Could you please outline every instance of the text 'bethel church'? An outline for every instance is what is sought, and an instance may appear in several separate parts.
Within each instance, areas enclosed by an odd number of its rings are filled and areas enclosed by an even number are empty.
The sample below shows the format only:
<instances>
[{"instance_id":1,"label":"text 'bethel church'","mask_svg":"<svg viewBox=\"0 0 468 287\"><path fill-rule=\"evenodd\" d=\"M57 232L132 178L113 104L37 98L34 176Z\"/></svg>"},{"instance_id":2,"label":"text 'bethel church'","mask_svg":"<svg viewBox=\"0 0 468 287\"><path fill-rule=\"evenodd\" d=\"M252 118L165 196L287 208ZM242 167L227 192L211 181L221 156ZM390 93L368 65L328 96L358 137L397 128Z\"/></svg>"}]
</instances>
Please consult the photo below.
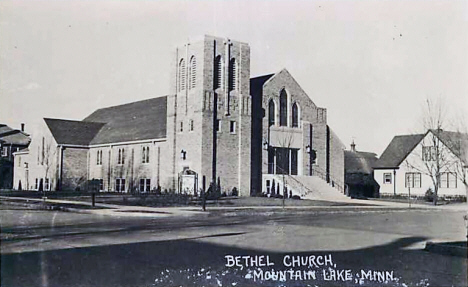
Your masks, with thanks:
<instances>
[{"instance_id":1,"label":"text 'bethel church'","mask_svg":"<svg viewBox=\"0 0 468 287\"><path fill-rule=\"evenodd\" d=\"M45 118L41 132L34 135L28 150L17 152L15 156L14 188L57 190L86 190L90 181L99 182L99 189L106 191L150 191L158 188L192 193L201 187L203 176L209 182L221 182L222 192L229 194L235 189L243 196L268 192L288 180L289 189L295 194L301 192L294 186L313 184L315 177L341 190L344 185L344 146L327 124L326 109L317 107L285 68L274 74L250 78L250 48L248 44L217 37L205 36L202 41L187 44L176 49L173 59L171 79L171 93L165 96L97 110L82 121Z\"/></svg>"}]
</instances>

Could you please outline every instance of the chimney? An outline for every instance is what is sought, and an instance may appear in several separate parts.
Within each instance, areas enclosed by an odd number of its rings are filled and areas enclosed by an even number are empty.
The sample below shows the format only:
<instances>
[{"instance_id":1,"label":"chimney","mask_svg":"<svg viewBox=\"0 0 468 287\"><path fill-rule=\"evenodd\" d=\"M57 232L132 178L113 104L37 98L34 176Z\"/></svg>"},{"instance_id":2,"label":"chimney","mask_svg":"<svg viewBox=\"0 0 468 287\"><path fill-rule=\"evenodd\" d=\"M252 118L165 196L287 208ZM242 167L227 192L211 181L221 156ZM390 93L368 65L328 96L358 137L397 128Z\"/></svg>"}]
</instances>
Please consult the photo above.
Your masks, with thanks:
<instances>
[{"instance_id":1,"label":"chimney","mask_svg":"<svg viewBox=\"0 0 468 287\"><path fill-rule=\"evenodd\" d=\"M356 146L354 142L354 140L353 140L350 146L351 146L351 151L355 152L357 150L355 148Z\"/></svg>"},{"instance_id":2,"label":"chimney","mask_svg":"<svg viewBox=\"0 0 468 287\"><path fill-rule=\"evenodd\" d=\"M21 123L21 131L24 132L25 124L23 123Z\"/></svg>"}]
</instances>

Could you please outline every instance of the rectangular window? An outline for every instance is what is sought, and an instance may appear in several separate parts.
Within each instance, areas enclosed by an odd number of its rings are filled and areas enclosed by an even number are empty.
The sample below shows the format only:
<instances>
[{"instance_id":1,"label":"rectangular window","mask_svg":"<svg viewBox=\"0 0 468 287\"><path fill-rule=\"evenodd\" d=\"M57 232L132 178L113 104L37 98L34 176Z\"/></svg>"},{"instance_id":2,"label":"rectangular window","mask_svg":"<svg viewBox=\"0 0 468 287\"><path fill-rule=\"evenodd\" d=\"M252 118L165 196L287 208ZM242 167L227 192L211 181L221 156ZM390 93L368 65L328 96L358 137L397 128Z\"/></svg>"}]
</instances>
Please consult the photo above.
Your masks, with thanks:
<instances>
[{"instance_id":1,"label":"rectangular window","mask_svg":"<svg viewBox=\"0 0 468 287\"><path fill-rule=\"evenodd\" d=\"M146 191L149 192L150 192L151 186L151 180L150 179L146 179Z\"/></svg>"},{"instance_id":2,"label":"rectangular window","mask_svg":"<svg viewBox=\"0 0 468 287\"><path fill-rule=\"evenodd\" d=\"M115 190L118 192L124 192L125 190L125 179L119 178L116 179L116 183Z\"/></svg>"},{"instance_id":3,"label":"rectangular window","mask_svg":"<svg viewBox=\"0 0 468 287\"><path fill-rule=\"evenodd\" d=\"M269 194L270 194L271 186L271 182L270 180L266 180L266 193Z\"/></svg>"},{"instance_id":4,"label":"rectangular window","mask_svg":"<svg viewBox=\"0 0 468 287\"><path fill-rule=\"evenodd\" d=\"M99 191L103 191L104 189L103 179L99 179Z\"/></svg>"},{"instance_id":5,"label":"rectangular window","mask_svg":"<svg viewBox=\"0 0 468 287\"><path fill-rule=\"evenodd\" d=\"M416 188L420 188L421 186L421 173L417 173L407 172L409 173L405 173L405 187Z\"/></svg>"},{"instance_id":6,"label":"rectangular window","mask_svg":"<svg viewBox=\"0 0 468 287\"><path fill-rule=\"evenodd\" d=\"M191 120L189 122L189 131L193 131L194 129L194 122L195 121Z\"/></svg>"},{"instance_id":7,"label":"rectangular window","mask_svg":"<svg viewBox=\"0 0 468 287\"><path fill-rule=\"evenodd\" d=\"M456 173L444 172L440 174L439 185L440 188L457 188L457 175Z\"/></svg>"},{"instance_id":8,"label":"rectangular window","mask_svg":"<svg viewBox=\"0 0 468 287\"><path fill-rule=\"evenodd\" d=\"M392 174L390 173L384 173L383 176L383 183L386 184L392 184Z\"/></svg>"},{"instance_id":9,"label":"rectangular window","mask_svg":"<svg viewBox=\"0 0 468 287\"><path fill-rule=\"evenodd\" d=\"M435 146L423 146L422 149L422 157L423 161L434 161L437 159L436 148Z\"/></svg>"},{"instance_id":10,"label":"rectangular window","mask_svg":"<svg viewBox=\"0 0 468 287\"><path fill-rule=\"evenodd\" d=\"M39 188L39 182L37 177L35 180L35 189L38 190Z\"/></svg>"},{"instance_id":11,"label":"rectangular window","mask_svg":"<svg viewBox=\"0 0 468 287\"><path fill-rule=\"evenodd\" d=\"M97 157L96 161L97 165L102 165L102 150L98 150L97 153Z\"/></svg>"},{"instance_id":12,"label":"rectangular window","mask_svg":"<svg viewBox=\"0 0 468 287\"><path fill-rule=\"evenodd\" d=\"M139 183L139 191L142 192L149 192L151 187L151 181L150 179L146 179L142 178Z\"/></svg>"},{"instance_id":13,"label":"rectangular window","mask_svg":"<svg viewBox=\"0 0 468 287\"><path fill-rule=\"evenodd\" d=\"M1 156L6 157L8 156L8 147L4 146L6 147L3 147Z\"/></svg>"},{"instance_id":14,"label":"rectangular window","mask_svg":"<svg viewBox=\"0 0 468 287\"><path fill-rule=\"evenodd\" d=\"M275 153L275 149L271 147L269 147L268 150L268 174L274 174L274 167Z\"/></svg>"},{"instance_id":15,"label":"rectangular window","mask_svg":"<svg viewBox=\"0 0 468 287\"><path fill-rule=\"evenodd\" d=\"M291 149L291 175L297 175L298 173L298 150L296 149Z\"/></svg>"},{"instance_id":16,"label":"rectangular window","mask_svg":"<svg viewBox=\"0 0 468 287\"><path fill-rule=\"evenodd\" d=\"M44 183L44 190L50 190L49 179L50 178L45 178Z\"/></svg>"},{"instance_id":17,"label":"rectangular window","mask_svg":"<svg viewBox=\"0 0 468 287\"><path fill-rule=\"evenodd\" d=\"M21 156L19 156L17 157L18 161L17 160L18 163L18 167L21 167Z\"/></svg>"},{"instance_id":18,"label":"rectangular window","mask_svg":"<svg viewBox=\"0 0 468 287\"><path fill-rule=\"evenodd\" d=\"M285 148L276 148L276 174L289 174L290 172L290 154L289 149Z\"/></svg>"},{"instance_id":19,"label":"rectangular window","mask_svg":"<svg viewBox=\"0 0 468 287\"><path fill-rule=\"evenodd\" d=\"M215 124L216 130L216 132L221 132L221 120L217 119L216 122L216 126Z\"/></svg>"},{"instance_id":20,"label":"rectangular window","mask_svg":"<svg viewBox=\"0 0 468 287\"><path fill-rule=\"evenodd\" d=\"M142 163L149 163L149 147L142 147Z\"/></svg>"},{"instance_id":21,"label":"rectangular window","mask_svg":"<svg viewBox=\"0 0 468 287\"><path fill-rule=\"evenodd\" d=\"M183 123L181 120L180 125L180 132L183 132Z\"/></svg>"},{"instance_id":22,"label":"rectangular window","mask_svg":"<svg viewBox=\"0 0 468 287\"><path fill-rule=\"evenodd\" d=\"M236 132L236 121L230 121L230 132L231 134L235 134Z\"/></svg>"},{"instance_id":23,"label":"rectangular window","mask_svg":"<svg viewBox=\"0 0 468 287\"><path fill-rule=\"evenodd\" d=\"M455 173L448 173L448 188L457 188L457 174Z\"/></svg>"}]
</instances>

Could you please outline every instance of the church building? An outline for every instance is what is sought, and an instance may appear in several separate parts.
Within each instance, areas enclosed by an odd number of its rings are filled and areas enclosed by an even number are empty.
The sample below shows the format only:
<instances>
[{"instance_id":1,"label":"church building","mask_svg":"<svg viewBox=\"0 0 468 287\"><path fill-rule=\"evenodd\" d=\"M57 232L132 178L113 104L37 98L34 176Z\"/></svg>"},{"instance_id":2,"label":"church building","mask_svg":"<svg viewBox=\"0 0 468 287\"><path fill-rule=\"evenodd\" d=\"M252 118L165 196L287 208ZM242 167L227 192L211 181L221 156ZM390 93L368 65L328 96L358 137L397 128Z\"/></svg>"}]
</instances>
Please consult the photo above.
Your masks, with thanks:
<instances>
[{"instance_id":1,"label":"church building","mask_svg":"<svg viewBox=\"0 0 468 287\"><path fill-rule=\"evenodd\" d=\"M316 105L286 69L273 74L250 78L250 47L247 43L205 35L202 40L186 44L177 48L172 56L171 79L171 89L169 95L96 110L81 121L44 118L41 131L33 135L29 149L15 153L15 161L28 162L27 166L15 164L14 187L35 190L88 190L91 184L101 191L134 192L150 192L158 189L171 191L193 193L198 192L204 183L219 182L223 192L245 196L269 193L274 185L286 185L286 180L307 186L309 178L316 177L340 190L344 190L344 146L327 123L327 110ZM300 193L294 185L290 184L289 193Z\"/></svg>"}]
</instances>

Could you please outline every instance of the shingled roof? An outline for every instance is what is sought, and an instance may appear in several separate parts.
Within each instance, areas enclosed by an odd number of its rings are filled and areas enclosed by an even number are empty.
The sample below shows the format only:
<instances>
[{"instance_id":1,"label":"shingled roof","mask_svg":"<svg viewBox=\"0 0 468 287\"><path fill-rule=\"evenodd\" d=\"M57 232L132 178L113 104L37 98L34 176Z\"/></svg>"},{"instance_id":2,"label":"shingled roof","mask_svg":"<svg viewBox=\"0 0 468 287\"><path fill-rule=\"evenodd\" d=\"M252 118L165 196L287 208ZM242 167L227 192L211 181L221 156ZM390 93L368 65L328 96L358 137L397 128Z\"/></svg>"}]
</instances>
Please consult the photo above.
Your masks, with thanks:
<instances>
[{"instance_id":1,"label":"shingled roof","mask_svg":"<svg viewBox=\"0 0 468 287\"><path fill-rule=\"evenodd\" d=\"M167 97L166 96L139 101L122 105L99 109L84 119L83 122L97 122L105 124L91 141L90 144L103 144L117 142L121 142L151 139L158 139L166 137Z\"/></svg>"},{"instance_id":2,"label":"shingled roof","mask_svg":"<svg viewBox=\"0 0 468 287\"><path fill-rule=\"evenodd\" d=\"M154 98L96 110L82 121L44 118L44 119L52 134L58 144L83 145L103 144L121 142L165 138L166 132L167 98L165 95L164 97Z\"/></svg>"},{"instance_id":3,"label":"shingled roof","mask_svg":"<svg viewBox=\"0 0 468 287\"><path fill-rule=\"evenodd\" d=\"M381 156L375 164L374 168L378 169L393 168L397 168L403 161L421 141L427 134L431 132L438 137L440 141L450 149L452 153L460 159L466 164L468 164L468 134L441 130L428 130L425 134L403 135L395 136Z\"/></svg>"},{"instance_id":4,"label":"shingled roof","mask_svg":"<svg viewBox=\"0 0 468 287\"><path fill-rule=\"evenodd\" d=\"M381 156L377 161L374 166L374 168L378 169L393 168L397 168L401 163L416 146L420 141L424 138L425 134L416 134L412 135L403 135L395 136L385 150Z\"/></svg>"},{"instance_id":5,"label":"shingled roof","mask_svg":"<svg viewBox=\"0 0 468 287\"><path fill-rule=\"evenodd\" d=\"M375 153L356 151L345 151L345 170L346 174L353 173L372 174L373 167L378 159Z\"/></svg>"},{"instance_id":6,"label":"shingled roof","mask_svg":"<svg viewBox=\"0 0 468 287\"><path fill-rule=\"evenodd\" d=\"M87 122L70 120L56 119L44 118L45 122L52 134L58 145L59 144L82 145L89 145L92 139L96 136L98 132L105 124L103 123Z\"/></svg>"}]
</instances>

